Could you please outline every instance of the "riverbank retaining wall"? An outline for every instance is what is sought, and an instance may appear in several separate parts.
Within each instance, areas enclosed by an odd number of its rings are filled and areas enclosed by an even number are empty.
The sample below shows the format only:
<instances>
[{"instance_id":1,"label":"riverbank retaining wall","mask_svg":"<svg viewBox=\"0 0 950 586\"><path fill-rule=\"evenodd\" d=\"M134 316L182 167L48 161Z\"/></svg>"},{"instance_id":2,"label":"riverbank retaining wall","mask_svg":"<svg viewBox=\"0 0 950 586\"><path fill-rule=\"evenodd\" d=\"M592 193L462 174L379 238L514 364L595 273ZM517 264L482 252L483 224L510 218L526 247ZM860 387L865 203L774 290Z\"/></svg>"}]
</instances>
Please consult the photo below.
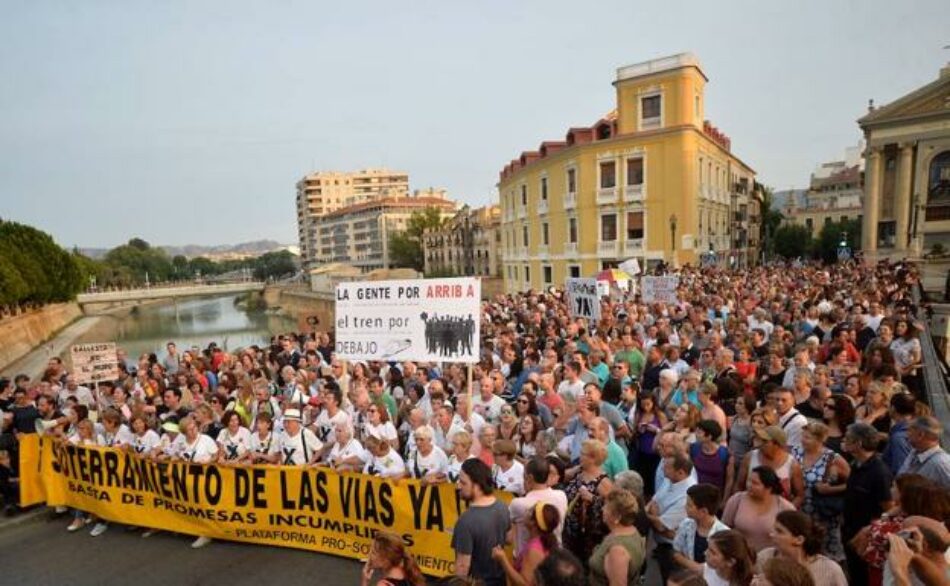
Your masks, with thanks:
<instances>
[{"instance_id":1,"label":"riverbank retaining wall","mask_svg":"<svg viewBox=\"0 0 950 586\"><path fill-rule=\"evenodd\" d=\"M60 331L84 315L77 303L64 303L50 305L17 316L0 319L0 366L1 370L26 355L36 347L51 339Z\"/></svg>"},{"instance_id":2,"label":"riverbank retaining wall","mask_svg":"<svg viewBox=\"0 0 950 586\"><path fill-rule=\"evenodd\" d=\"M333 293L321 293L310 291L304 288L298 288L279 286L268 286L262 294L268 309L275 309L279 308L281 312L297 321L297 329L302 332L319 331L327 331L333 327L334 311L334 298Z\"/></svg>"}]
</instances>

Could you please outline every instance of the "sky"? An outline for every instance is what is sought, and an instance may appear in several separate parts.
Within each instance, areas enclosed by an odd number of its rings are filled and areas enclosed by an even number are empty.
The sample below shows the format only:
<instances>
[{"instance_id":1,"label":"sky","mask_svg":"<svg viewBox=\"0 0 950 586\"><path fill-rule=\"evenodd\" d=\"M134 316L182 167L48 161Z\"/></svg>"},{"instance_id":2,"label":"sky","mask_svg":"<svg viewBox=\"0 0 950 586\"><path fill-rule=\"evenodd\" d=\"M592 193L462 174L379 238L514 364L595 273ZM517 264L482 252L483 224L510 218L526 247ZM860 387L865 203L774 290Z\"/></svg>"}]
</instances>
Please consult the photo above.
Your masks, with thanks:
<instances>
[{"instance_id":1,"label":"sky","mask_svg":"<svg viewBox=\"0 0 950 586\"><path fill-rule=\"evenodd\" d=\"M112 247L137 236L162 245L229 244L265 238L296 244L295 182L310 171L384 167L409 172L411 188L444 187L459 201L480 206L495 199L498 172L509 160L547 140L562 140L568 126L590 125L613 107L616 67L685 51L696 53L707 76L706 117L732 138L733 151L756 170L760 181L777 189L804 186L817 163L838 158L861 137L855 120L866 112L869 97L882 105L934 79L950 57L950 18L945 0L664 1L523 1L511 0L378 2L364 1L86 1L0 0L0 218L25 222L47 231L63 246Z\"/></svg>"}]
</instances>

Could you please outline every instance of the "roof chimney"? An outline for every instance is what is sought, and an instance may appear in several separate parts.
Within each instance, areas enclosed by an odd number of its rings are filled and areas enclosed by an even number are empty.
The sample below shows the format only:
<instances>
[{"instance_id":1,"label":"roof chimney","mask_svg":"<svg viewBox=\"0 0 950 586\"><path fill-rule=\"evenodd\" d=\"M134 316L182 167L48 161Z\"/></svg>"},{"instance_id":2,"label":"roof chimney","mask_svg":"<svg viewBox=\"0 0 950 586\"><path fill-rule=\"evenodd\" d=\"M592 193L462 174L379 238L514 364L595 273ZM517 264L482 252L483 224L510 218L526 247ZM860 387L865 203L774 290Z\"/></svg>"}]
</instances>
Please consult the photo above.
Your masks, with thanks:
<instances>
[{"instance_id":1,"label":"roof chimney","mask_svg":"<svg viewBox=\"0 0 950 586\"><path fill-rule=\"evenodd\" d=\"M875 110L874 101L873 99L869 99L868 102L868 111L869 113L874 111Z\"/></svg>"}]
</instances>

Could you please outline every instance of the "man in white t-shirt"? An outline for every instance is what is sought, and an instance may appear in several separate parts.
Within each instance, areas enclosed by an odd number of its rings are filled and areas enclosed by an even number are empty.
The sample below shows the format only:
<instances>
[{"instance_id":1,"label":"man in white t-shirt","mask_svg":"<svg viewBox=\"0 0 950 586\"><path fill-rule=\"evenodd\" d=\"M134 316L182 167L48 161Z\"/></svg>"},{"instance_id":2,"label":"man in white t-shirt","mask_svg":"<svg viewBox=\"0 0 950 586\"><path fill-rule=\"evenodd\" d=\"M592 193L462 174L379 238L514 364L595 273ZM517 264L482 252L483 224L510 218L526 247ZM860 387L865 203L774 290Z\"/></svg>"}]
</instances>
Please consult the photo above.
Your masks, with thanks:
<instances>
[{"instance_id":1,"label":"man in white t-shirt","mask_svg":"<svg viewBox=\"0 0 950 586\"><path fill-rule=\"evenodd\" d=\"M492 377L486 376L482 378L478 395L472 398L473 407L473 411L482 415L485 420L491 423L498 423L500 419L501 409L507 404L502 398L494 394L494 382Z\"/></svg>"},{"instance_id":2,"label":"man in white t-shirt","mask_svg":"<svg viewBox=\"0 0 950 586\"><path fill-rule=\"evenodd\" d=\"M577 362L568 362L564 367L564 379L558 387L558 394L561 395L567 394L572 396L576 399L581 398L584 394L584 382L580 379L581 365Z\"/></svg>"},{"instance_id":3,"label":"man in white t-shirt","mask_svg":"<svg viewBox=\"0 0 950 586\"><path fill-rule=\"evenodd\" d=\"M277 437L277 451L269 457L271 462L286 465L302 465L316 462L324 446L312 431L303 427L300 411L294 407L283 412L283 430Z\"/></svg>"},{"instance_id":4,"label":"man in white t-shirt","mask_svg":"<svg viewBox=\"0 0 950 586\"><path fill-rule=\"evenodd\" d=\"M328 452L336 441L335 434L335 429L338 424L346 423L351 421L350 417L341 407L343 397L341 388L334 382L325 383L322 391L323 407L314 423L314 433L324 446L324 451Z\"/></svg>"},{"instance_id":5,"label":"man in white t-shirt","mask_svg":"<svg viewBox=\"0 0 950 586\"><path fill-rule=\"evenodd\" d=\"M473 437L478 437L482 428L486 423L485 419L478 413L471 410L471 402L468 394L463 393L456 396L456 412L453 421L453 425L458 425L467 430L471 433Z\"/></svg>"},{"instance_id":6,"label":"man in white t-shirt","mask_svg":"<svg viewBox=\"0 0 950 586\"><path fill-rule=\"evenodd\" d=\"M66 399L70 397L75 397L79 403L87 407L92 407L95 403L95 399L90 389L84 386L78 385L73 374L67 374L65 382L65 386L60 389L58 395L58 404L61 406L65 405Z\"/></svg>"}]
</instances>

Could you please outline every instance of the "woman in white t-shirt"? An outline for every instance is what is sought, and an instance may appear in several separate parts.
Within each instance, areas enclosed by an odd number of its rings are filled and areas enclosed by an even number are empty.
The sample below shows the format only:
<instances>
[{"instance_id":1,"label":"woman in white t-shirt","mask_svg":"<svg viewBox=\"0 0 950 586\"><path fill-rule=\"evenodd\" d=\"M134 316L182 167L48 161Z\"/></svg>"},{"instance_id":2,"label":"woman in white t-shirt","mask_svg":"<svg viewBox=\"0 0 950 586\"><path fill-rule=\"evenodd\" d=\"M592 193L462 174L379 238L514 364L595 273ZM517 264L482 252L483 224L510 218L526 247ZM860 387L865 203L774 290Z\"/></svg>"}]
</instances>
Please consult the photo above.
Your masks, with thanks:
<instances>
[{"instance_id":1,"label":"woman in white t-shirt","mask_svg":"<svg viewBox=\"0 0 950 586\"><path fill-rule=\"evenodd\" d=\"M220 448L217 459L219 462L232 463L237 463L241 461L249 450L251 445L251 433L247 428L243 427L240 415L235 411L227 411L222 415L221 423L224 427L217 436L217 443Z\"/></svg>"},{"instance_id":2,"label":"woman in white t-shirt","mask_svg":"<svg viewBox=\"0 0 950 586\"><path fill-rule=\"evenodd\" d=\"M144 416L137 414L131 418L130 424L132 429L132 440L128 447L137 455L145 457L150 456L153 452L161 443L161 439L155 431L149 428L146 420Z\"/></svg>"},{"instance_id":3,"label":"woman in white t-shirt","mask_svg":"<svg viewBox=\"0 0 950 586\"><path fill-rule=\"evenodd\" d=\"M513 440L501 439L495 441L492 447L495 464L492 468L494 483L500 489L521 496L524 492L524 466L515 459L517 449Z\"/></svg>"},{"instance_id":4,"label":"woman in white t-shirt","mask_svg":"<svg viewBox=\"0 0 950 586\"><path fill-rule=\"evenodd\" d=\"M68 438L68 442L73 445L82 446L93 446L101 444L101 438L97 436L94 424L89 419L84 419L77 422L76 427L76 433ZM67 528L67 531L74 532L85 526L93 518L87 513L77 509L73 509L73 520Z\"/></svg>"},{"instance_id":5,"label":"woman in white t-shirt","mask_svg":"<svg viewBox=\"0 0 950 586\"><path fill-rule=\"evenodd\" d=\"M219 451L218 444L208 436L199 431L196 421L190 416L185 416L179 423L181 433L175 441L179 446L177 453L177 459L200 464L205 464L215 461ZM192 543L192 548L197 549L205 546L212 542L210 537L200 536Z\"/></svg>"},{"instance_id":6,"label":"woman in white t-shirt","mask_svg":"<svg viewBox=\"0 0 950 586\"><path fill-rule=\"evenodd\" d=\"M462 465L466 460L476 457L471 454L472 440L471 435L466 431L459 431L452 435L451 444L452 454L449 456L446 475L448 481L454 483L458 481L460 474Z\"/></svg>"},{"instance_id":7,"label":"woman in white t-shirt","mask_svg":"<svg viewBox=\"0 0 950 586\"><path fill-rule=\"evenodd\" d=\"M354 436L351 423L347 420L336 424L334 431L335 442L327 456L325 463L339 472L351 471L358 472L362 470L368 457L362 445Z\"/></svg>"},{"instance_id":8,"label":"woman in white t-shirt","mask_svg":"<svg viewBox=\"0 0 950 586\"><path fill-rule=\"evenodd\" d=\"M273 431L273 421L270 415L266 413L260 413L255 422L255 432L250 435L248 451L245 454L245 462L253 464L265 463L269 460L269 456L276 450L276 443Z\"/></svg>"},{"instance_id":9,"label":"woman in white t-shirt","mask_svg":"<svg viewBox=\"0 0 950 586\"><path fill-rule=\"evenodd\" d=\"M368 458L363 470L364 473L384 478L397 479L406 476L405 462L396 450L385 440L371 435L366 440L366 446L368 453Z\"/></svg>"},{"instance_id":10,"label":"woman in white t-shirt","mask_svg":"<svg viewBox=\"0 0 950 586\"><path fill-rule=\"evenodd\" d=\"M122 416L117 410L109 408L102 415L102 445L109 447L120 447L131 444L133 440L132 434L126 425L122 423Z\"/></svg>"},{"instance_id":11,"label":"woman in white t-shirt","mask_svg":"<svg viewBox=\"0 0 950 586\"><path fill-rule=\"evenodd\" d=\"M423 484L435 484L446 481L448 469L448 458L442 449L434 445L432 428L424 424L413 432L417 448L406 464L410 477L420 479Z\"/></svg>"},{"instance_id":12,"label":"woman in white t-shirt","mask_svg":"<svg viewBox=\"0 0 950 586\"><path fill-rule=\"evenodd\" d=\"M382 402L376 402L367 409L368 420L365 425L363 438L372 437L380 438L388 442L390 446L396 449L399 447L397 430L389 418L389 414Z\"/></svg>"}]
</instances>

